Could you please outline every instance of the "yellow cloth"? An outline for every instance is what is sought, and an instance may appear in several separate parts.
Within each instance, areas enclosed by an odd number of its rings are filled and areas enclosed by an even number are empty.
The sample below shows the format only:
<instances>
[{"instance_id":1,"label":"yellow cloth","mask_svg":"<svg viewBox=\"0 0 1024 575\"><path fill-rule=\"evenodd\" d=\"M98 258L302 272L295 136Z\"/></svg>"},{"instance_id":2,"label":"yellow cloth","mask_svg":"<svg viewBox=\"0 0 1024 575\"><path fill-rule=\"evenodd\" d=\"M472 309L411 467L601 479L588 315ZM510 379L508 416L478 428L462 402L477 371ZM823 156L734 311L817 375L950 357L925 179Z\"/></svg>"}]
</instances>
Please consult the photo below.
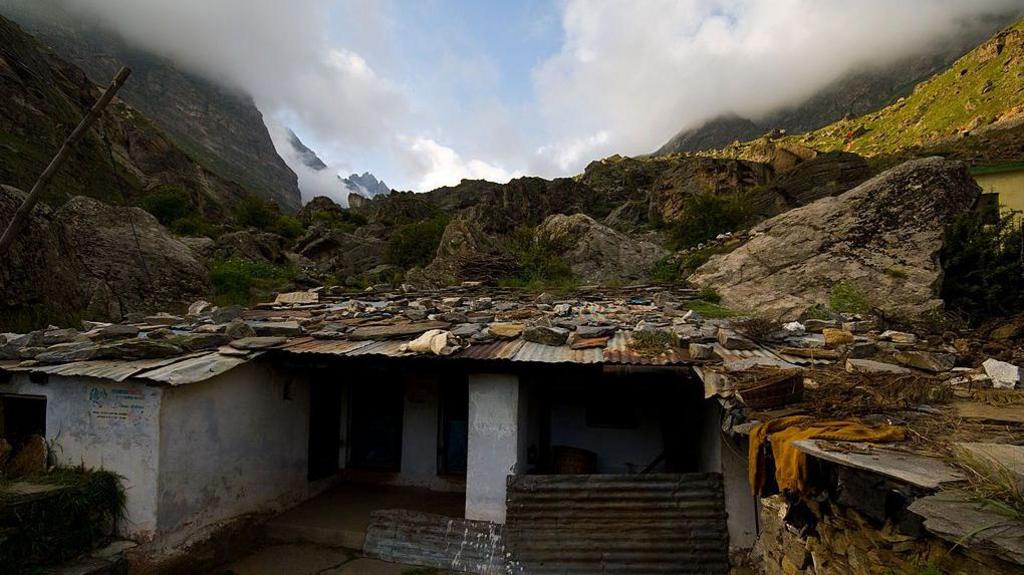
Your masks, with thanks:
<instances>
[{"instance_id":1,"label":"yellow cloth","mask_svg":"<svg viewBox=\"0 0 1024 575\"><path fill-rule=\"evenodd\" d=\"M780 490L800 491L806 488L808 479L807 455L793 446L792 442L805 439L819 439L851 441L889 442L905 440L905 428L889 425L870 427L857 422L840 420L828 421L815 421L811 416L790 416L762 423L753 429L750 435L748 459L749 480L754 495L760 495L765 487L767 468L763 446L766 441L770 442L775 465L775 477Z\"/></svg>"}]
</instances>

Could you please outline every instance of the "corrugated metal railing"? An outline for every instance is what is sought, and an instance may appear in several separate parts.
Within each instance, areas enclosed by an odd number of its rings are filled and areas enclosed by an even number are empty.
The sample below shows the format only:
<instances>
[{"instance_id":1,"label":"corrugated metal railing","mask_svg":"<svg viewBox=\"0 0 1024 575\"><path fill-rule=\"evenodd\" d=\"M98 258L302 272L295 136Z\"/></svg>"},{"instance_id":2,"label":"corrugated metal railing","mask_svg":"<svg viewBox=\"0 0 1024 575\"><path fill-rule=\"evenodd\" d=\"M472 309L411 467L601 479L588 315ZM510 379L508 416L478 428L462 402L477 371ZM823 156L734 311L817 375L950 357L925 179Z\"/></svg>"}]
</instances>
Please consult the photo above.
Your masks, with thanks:
<instances>
[{"instance_id":1,"label":"corrugated metal railing","mask_svg":"<svg viewBox=\"0 0 1024 575\"><path fill-rule=\"evenodd\" d=\"M691 474L510 476L508 481L505 544L510 557L508 572L519 575L566 574L723 574L728 573L728 536L721 474L696 473Z\"/></svg>"},{"instance_id":2,"label":"corrugated metal railing","mask_svg":"<svg viewBox=\"0 0 1024 575\"><path fill-rule=\"evenodd\" d=\"M483 521L475 521L407 510L382 510L372 512L363 550L366 555L394 562L438 568L458 572L494 575L504 573L505 553L502 540L502 526Z\"/></svg>"}]
</instances>

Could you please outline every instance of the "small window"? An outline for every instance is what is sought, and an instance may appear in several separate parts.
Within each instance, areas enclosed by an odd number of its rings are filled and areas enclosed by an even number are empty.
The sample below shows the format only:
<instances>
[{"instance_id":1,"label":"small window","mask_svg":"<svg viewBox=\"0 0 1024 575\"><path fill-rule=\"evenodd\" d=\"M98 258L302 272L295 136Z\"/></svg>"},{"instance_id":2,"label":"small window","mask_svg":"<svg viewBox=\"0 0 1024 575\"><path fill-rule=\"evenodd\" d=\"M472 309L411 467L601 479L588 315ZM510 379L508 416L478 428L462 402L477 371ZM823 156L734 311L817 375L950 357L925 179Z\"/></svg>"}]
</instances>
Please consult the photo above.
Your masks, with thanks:
<instances>
[{"instance_id":1,"label":"small window","mask_svg":"<svg viewBox=\"0 0 1024 575\"><path fill-rule=\"evenodd\" d=\"M25 439L33 435L46 436L46 397L6 395L0 395L0 435L16 448L22 444Z\"/></svg>"},{"instance_id":2,"label":"small window","mask_svg":"<svg viewBox=\"0 0 1024 575\"><path fill-rule=\"evenodd\" d=\"M626 429L636 429L639 425L636 406L624 389L615 388L594 390L588 397L586 403L586 423L588 427L599 428Z\"/></svg>"}]
</instances>

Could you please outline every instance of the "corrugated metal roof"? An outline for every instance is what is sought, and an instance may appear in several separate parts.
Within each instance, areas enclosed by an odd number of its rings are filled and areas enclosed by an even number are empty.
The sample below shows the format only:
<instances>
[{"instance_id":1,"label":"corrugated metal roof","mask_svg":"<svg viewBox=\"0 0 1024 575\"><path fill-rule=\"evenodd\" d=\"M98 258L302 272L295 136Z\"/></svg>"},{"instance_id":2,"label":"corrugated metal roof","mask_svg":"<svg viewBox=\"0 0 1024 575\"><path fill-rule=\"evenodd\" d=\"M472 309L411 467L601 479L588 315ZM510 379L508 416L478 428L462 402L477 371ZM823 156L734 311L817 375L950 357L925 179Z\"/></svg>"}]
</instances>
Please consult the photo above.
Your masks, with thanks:
<instances>
[{"instance_id":1,"label":"corrugated metal roof","mask_svg":"<svg viewBox=\"0 0 1024 575\"><path fill-rule=\"evenodd\" d=\"M682 365L691 363L688 350L680 348L673 348L664 352L656 354L639 353L633 349L633 333L629 331L618 331L603 350L604 362L612 364L635 365L651 365L655 366L674 365Z\"/></svg>"},{"instance_id":2,"label":"corrugated metal roof","mask_svg":"<svg viewBox=\"0 0 1024 575\"><path fill-rule=\"evenodd\" d=\"M491 361L507 361L521 363L621 364L626 365L685 365L691 363L687 349L677 348L653 355L638 353L632 349L632 332L623 331L616 334L605 348L572 349L569 345L551 346L518 339L471 345L448 357L461 359ZM340 340L321 340L306 338L281 346L280 351L300 354L309 353L352 357L359 356L411 357L437 357L401 351L402 347L411 340L358 341Z\"/></svg>"},{"instance_id":3,"label":"corrugated metal roof","mask_svg":"<svg viewBox=\"0 0 1024 575\"><path fill-rule=\"evenodd\" d=\"M120 382L142 372L177 362L205 352L182 357L136 360L91 360L52 365L11 366L4 368L10 371L20 372L39 373L69 377L89 377L112 380Z\"/></svg>"},{"instance_id":4,"label":"corrugated metal roof","mask_svg":"<svg viewBox=\"0 0 1024 575\"><path fill-rule=\"evenodd\" d=\"M507 496L507 517L504 529L505 545L509 556L508 573L537 575L573 573L680 573L723 574L729 571L726 515L721 474L695 473L676 475L525 475L509 477Z\"/></svg>"},{"instance_id":5,"label":"corrugated metal roof","mask_svg":"<svg viewBox=\"0 0 1024 575\"><path fill-rule=\"evenodd\" d=\"M203 381L228 371L249 361L260 354L260 352L254 352L248 356L231 356L222 354L218 352L212 352L189 358L134 375L135 378L143 379L175 386Z\"/></svg>"}]
</instances>

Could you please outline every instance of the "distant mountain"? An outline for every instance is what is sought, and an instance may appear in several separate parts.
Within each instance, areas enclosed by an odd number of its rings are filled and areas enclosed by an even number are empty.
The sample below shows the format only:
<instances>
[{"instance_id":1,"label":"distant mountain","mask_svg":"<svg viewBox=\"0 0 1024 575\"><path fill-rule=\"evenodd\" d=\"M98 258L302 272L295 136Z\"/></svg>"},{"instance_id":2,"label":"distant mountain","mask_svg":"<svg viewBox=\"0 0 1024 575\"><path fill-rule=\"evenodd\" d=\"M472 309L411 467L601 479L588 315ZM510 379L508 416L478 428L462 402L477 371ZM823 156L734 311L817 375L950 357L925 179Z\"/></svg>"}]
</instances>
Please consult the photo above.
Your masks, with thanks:
<instances>
[{"instance_id":1,"label":"distant mountain","mask_svg":"<svg viewBox=\"0 0 1024 575\"><path fill-rule=\"evenodd\" d=\"M367 198L371 198L384 195L391 193L391 189L382 181L378 180L374 175L365 171L362 175L352 174L346 178L339 178L346 189L351 193L355 193Z\"/></svg>"},{"instance_id":2,"label":"distant mountain","mask_svg":"<svg viewBox=\"0 0 1024 575\"><path fill-rule=\"evenodd\" d=\"M981 18L964 23L959 35L944 38L927 53L905 58L881 69L867 69L854 72L833 83L797 106L776 111L761 119L750 119L731 114L710 120L698 127L681 131L654 153L658 155L724 148L733 142L750 140L777 129L793 134L811 131L846 117L864 114L876 110L910 94L914 86L940 72L1002 28L1011 24L1020 14L1019 10L1014 13L997 17Z\"/></svg>"},{"instance_id":3,"label":"distant mountain","mask_svg":"<svg viewBox=\"0 0 1024 575\"><path fill-rule=\"evenodd\" d=\"M319 171L326 169L327 165L321 160L315 152L304 144L301 140L291 129L287 129L288 139L289 143L297 154L304 165L314 170Z\"/></svg>"},{"instance_id":4,"label":"distant mountain","mask_svg":"<svg viewBox=\"0 0 1024 575\"><path fill-rule=\"evenodd\" d=\"M239 185L207 169L183 151L140 112L118 98L114 100L71 154L44 194L43 201L55 206L76 195L90 196L113 204L140 205L146 196L166 191L185 196L196 210L211 221L222 221L230 217L230 208L250 194ZM99 97L102 91L81 69L65 61L9 20L0 17L0 99L4 103L0 108L0 182L28 190L46 167L66 137Z\"/></svg>"},{"instance_id":5,"label":"distant mountain","mask_svg":"<svg viewBox=\"0 0 1024 575\"><path fill-rule=\"evenodd\" d=\"M134 72L119 95L162 129L175 144L210 171L235 182L256 195L276 201L282 208L293 212L302 205L296 176L275 151L261 114L250 97L223 88L209 81L179 69L169 60L135 49L107 30L76 15L72 17L62 3L54 0L0 0L0 13L19 23L26 31L51 48L64 59L80 67L94 83L105 85L121 65L129 65Z\"/></svg>"}]
</instances>

